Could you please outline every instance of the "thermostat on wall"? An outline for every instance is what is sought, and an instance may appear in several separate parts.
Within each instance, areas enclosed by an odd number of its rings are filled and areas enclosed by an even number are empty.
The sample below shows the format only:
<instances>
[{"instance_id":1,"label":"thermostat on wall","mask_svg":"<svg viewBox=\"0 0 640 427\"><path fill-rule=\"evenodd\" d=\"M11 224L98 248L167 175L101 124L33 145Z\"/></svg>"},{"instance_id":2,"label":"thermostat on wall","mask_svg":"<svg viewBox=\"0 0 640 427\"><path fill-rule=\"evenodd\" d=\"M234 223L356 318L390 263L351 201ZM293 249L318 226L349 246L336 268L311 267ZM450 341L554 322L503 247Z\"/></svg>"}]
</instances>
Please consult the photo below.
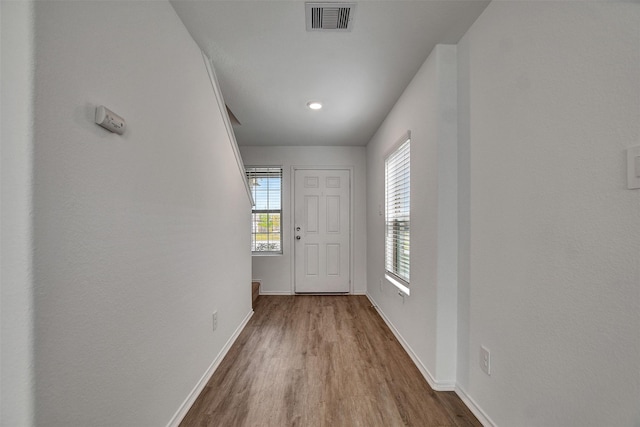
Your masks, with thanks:
<instances>
[{"instance_id":1,"label":"thermostat on wall","mask_svg":"<svg viewBox=\"0 0 640 427\"><path fill-rule=\"evenodd\" d=\"M95 123L110 131L117 134L122 135L124 132L126 125L125 119L119 116L107 108L101 105L101 106L96 107L95 119Z\"/></svg>"}]
</instances>

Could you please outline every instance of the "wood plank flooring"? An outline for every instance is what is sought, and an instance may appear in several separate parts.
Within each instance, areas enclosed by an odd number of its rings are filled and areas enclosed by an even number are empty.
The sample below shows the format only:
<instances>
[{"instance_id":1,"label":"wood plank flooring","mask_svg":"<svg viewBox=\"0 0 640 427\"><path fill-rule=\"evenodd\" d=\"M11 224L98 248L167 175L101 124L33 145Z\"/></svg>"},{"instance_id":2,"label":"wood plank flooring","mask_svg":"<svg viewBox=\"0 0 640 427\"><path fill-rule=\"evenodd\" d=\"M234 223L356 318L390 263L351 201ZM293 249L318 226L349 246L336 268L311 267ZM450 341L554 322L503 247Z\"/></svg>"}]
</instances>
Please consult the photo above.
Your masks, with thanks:
<instances>
[{"instance_id":1,"label":"wood plank flooring","mask_svg":"<svg viewBox=\"0 0 640 427\"><path fill-rule=\"evenodd\" d=\"M422 426L457 427L482 426L454 392L434 392L365 296L263 296L258 299L254 315L182 422L181 427L206 426L238 427L242 426L365 427Z\"/></svg>"}]
</instances>

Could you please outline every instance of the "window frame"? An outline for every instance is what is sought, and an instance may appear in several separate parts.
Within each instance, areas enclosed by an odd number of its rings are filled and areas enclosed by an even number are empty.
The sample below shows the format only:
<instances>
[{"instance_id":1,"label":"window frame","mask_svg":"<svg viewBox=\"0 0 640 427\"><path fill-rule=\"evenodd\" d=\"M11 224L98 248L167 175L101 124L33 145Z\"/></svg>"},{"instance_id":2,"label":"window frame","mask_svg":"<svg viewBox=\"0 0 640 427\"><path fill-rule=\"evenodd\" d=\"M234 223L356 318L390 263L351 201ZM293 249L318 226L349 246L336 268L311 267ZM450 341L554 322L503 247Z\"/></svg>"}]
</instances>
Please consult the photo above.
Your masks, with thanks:
<instances>
[{"instance_id":1,"label":"window frame","mask_svg":"<svg viewBox=\"0 0 640 427\"><path fill-rule=\"evenodd\" d=\"M245 172L253 200L253 204L251 212L251 249L252 256L278 256L283 255L283 236L284 228L282 227L283 213L283 167L279 165L270 166L266 165L249 165L245 167ZM280 189L279 193L280 203L279 209L256 209L258 201L254 187L251 183L251 179L255 178L255 174L260 172L260 170L264 170L263 173L269 173L273 169L278 169L280 182ZM258 234L254 232L254 214L279 214L280 218L279 233L279 250L252 250L255 246L255 235ZM252 172L254 176L250 176Z\"/></svg>"},{"instance_id":2,"label":"window frame","mask_svg":"<svg viewBox=\"0 0 640 427\"><path fill-rule=\"evenodd\" d=\"M410 220L411 200L410 194L411 190L411 134L408 130L391 148L384 156L384 265L385 279L396 287L406 295L410 295L410 251L403 261L404 265L401 272L398 259L389 260L390 253L398 253L398 247L404 244L410 248ZM398 179L390 182L389 173L390 163L402 156L407 158L406 164L392 171L393 175L397 178L399 172L408 174L408 183L401 188L398 187ZM398 228L391 225L391 221L397 221L398 217L406 218L402 227L406 229L402 231L407 237L400 239L397 231L391 233L394 243L390 243L390 227ZM406 200L402 202L400 207L395 209L396 213L399 210L405 213L392 216L390 212L390 197L394 194L403 196ZM390 194L389 187L395 187L396 191ZM403 153L405 146L408 151Z\"/></svg>"}]
</instances>

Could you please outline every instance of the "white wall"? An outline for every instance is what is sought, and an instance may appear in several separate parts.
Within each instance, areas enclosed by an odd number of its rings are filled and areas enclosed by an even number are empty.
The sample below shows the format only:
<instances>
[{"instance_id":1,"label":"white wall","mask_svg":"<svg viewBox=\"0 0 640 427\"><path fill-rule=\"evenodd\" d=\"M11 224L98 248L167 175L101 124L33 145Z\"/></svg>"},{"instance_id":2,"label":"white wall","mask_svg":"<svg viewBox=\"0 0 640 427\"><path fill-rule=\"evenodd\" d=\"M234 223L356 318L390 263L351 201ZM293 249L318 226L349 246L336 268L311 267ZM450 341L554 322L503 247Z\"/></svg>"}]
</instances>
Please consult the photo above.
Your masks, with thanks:
<instances>
[{"instance_id":1,"label":"white wall","mask_svg":"<svg viewBox=\"0 0 640 427\"><path fill-rule=\"evenodd\" d=\"M291 166L353 166L352 184L354 200L353 224L354 232L354 259L352 283L353 281L353 293L362 294L366 292L366 263L367 259L366 220L366 160L364 147L302 147L274 147L240 146L243 162L247 165L271 165L283 167L283 213L282 218L283 240L283 256L254 256L252 264L253 268L253 279L261 281L261 294L292 294L292 233L293 228L291 210Z\"/></svg>"},{"instance_id":2,"label":"white wall","mask_svg":"<svg viewBox=\"0 0 640 427\"><path fill-rule=\"evenodd\" d=\"M31 426L33 421L33 360L32 343L33 335L32 270L32 168L32 112L34 63L33 56L33 4L29 2L12 2L0 1L1 102L0 123L1 218L0 287L0 426Z\"/></svg>"},{"instance_id":3,"label":"white wall","mask_svg":"<svg viewBox=\"0 0 640 427\"><path fill-rule=\"evenodd\" d=\"M388 322L392 324L425 376L434 388L451 389L455 386L457 253L457 177L456 46L440 45L434 49L367 146L367 184L368 294L376 303ZM384 279L384 158L407 130L411 131L411 268L410 296L400 297L396 288Z\"/></svg>"},{"instance_id":4,"label":"white wall","mask_svg":"<svg viewBox=\"0 0 640 427\"><path fill-rule=\"evenodd\" d=\"M168 2L55 2L36 2L36 41L34 179L34 235L36 424L50 426L159 426L167 424L234 332L251 311L249 233L250 209L242 171L238 169L200 51ZM128 129L123 137L108 132L93 123L95 105L102 103L127 119ZM218 331L212 332L212 313L218 309Z\"/></svg>"},{"instance_id":5,"label":"white wall","mask_svg":"<svg viewBox=\"0 0 640 427\"><path fill-rule=\"evenodd\" d=\"M640 190L626 190L625 148L640 144L640 5L636 3L584 2L535 2L492 2L459 44L460 94L460 224L459 385L498 426L638 426L640 419ZM480 371L478 356L480 344L491 349L492 372L490 377Z\"/></svg>"}]
</instances>

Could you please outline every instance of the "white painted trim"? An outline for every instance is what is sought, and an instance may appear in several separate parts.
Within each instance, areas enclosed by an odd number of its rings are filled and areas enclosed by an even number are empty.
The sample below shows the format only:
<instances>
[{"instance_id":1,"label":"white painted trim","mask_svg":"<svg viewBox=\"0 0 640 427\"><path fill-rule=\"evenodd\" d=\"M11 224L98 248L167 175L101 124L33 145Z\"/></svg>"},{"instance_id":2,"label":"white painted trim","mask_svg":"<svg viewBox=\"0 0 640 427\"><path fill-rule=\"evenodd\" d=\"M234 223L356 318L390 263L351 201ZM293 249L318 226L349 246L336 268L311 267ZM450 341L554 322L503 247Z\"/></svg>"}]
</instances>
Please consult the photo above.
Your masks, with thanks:
<instances>
[{"instance_id":1,"label":"white painted trim","mask_svg":"<svg viewBox=\"0 0 640 427\"><path fill-rule=\"evenodd\" d=\"M36 318L35 279L35 235L34 216L35 194L34 181L36 131L42 127L35 125L36 73L37 43L35 39L36 1L0 2L1 23L12 23L1 28L2 67L0 110L0 180L2 187L0 194L0 320L1 325L0 340L0 425L35 427L36 413L35 322Z\"/></svg>"},{"instance_id":2,"label":"white painted trim","mask_svg":"<svg viewBox=\"0 0 640 427\"><path fill-rule=\"evenodd\" d=\"M244 329L254 313L252 309L247 315L232 335L213 361L176 412L167 425L167 427L178 427L181 422L216 370L240 334Z\"/></svg>"},{"instance_id":3,"label":"white painted trim","mask_svg":"<svg viewBox=\"0 0 640 427\"><path fill-rule=\"evenodd\" d=\"M254 206L254 203L250 187L247 179L244 165L230 120L227 112L227 108L223 98L215 72L210 60L202 50L201 52L205 65L214 93L225 126L238 167L244 182L247 193L251 206Z\"/></svg>"},{"instance_id":4,"label":"white painted trim","mask_svg":"<svg viewBox=\"0 0 640 427\"><path fill-rule=\"evenodd\" d=\"M350 198L349 202L350 212L350 228L349 232L350 248L349 295L354 294L355 282L355 225L355 183L355 167L338 165L328 166L305 166L291 165L290 192L290 210L291 225L293 226L295 222L295 170L345 170L349 171ZM295 236L292 232L291 239L291 294L295 295Z\"/></svg>"},{"instance_id":5,"label":"white painted trim","mask_svg":"<svg viewBox=\"0 0 640 427\"><path fill-rule=\"evenodd\" d=\"M288 296L293 294L289 291L262 291L262 288L260 291L260 295L286 295Z\"/></svg>"},{"instance_id":6,"label":"white painted trim","mask_svg":"<svg viewBox=\"0 0 640 427\"><path fill-rule=\"evenodd\" d=\"M454 390L463 402L476 417L484 427L498 427L489 417L479 406L466 392L463 388L456 384L455 390Z\"/></svg>"},{"instance_id":7,"label":"white painted trim","mask_svg":"<svg viewBox=\"0 0 640 427\"><path fill-rule=\"evenodd\" d=\"M391 321L385 314L368 292L367 297L400 343L431 387L433 389L437 391L454 391L457 385L453 382L438 382L429 371L416 354Z\"/></svg>"}]
</instances>

